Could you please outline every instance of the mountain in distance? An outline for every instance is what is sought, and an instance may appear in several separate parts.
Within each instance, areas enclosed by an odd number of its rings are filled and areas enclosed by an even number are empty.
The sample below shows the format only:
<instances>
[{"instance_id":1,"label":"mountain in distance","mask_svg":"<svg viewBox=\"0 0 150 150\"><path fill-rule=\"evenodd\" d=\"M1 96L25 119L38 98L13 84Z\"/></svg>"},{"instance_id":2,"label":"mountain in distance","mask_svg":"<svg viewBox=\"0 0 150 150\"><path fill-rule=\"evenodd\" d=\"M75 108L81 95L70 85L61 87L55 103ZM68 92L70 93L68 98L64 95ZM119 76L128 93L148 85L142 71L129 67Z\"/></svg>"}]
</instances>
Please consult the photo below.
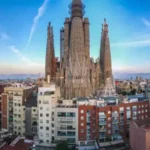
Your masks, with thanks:
<instances>
[{"instance_id":1,"label":"mountain in distance","mask_svg":"<svg viewBox=\"0 0 150 150\"><path fill-rule=\"evenodd\" d=\"M14 80L18 80L16 79L20 80L24 80L28 78L33 79L38 79L40 77L44 77L44 74L39 74L41 75L37 74L0 74L0 80L8 80L6 79ZM144 79L150 79L150 73L126 73L118 72L114 72L113 75L115 79L125 80L134 79L138 76L142 77Z\"/></svg>"},{"instance_id":2,"label":"mountain in distance","mask_svg":"<svg viewBox=\"0 0 150 150\"><path fill-rule=\"evenodd\" d=\"M44 77L44 74L39 74L41 75L37 74L0 74L0 80L8 80L6 79L14 80L18 80L16 79L20 80L24 80L28 78L33 79L38 79L40 77Z\"/></svg>"},{"instance_id":3,"label":"mountain in distance","mask_svg":"<svg viewBox=\"0 0 150 150\"><path fill-rule=\"evenodd\" d=\"M128 80L132 78L133 79L134 79L138 76L143 78L144 79L150 79L150 73L126 73L118 72L114 72L113 74L115 79L126 80Z\"/></svg>"}]
</instances>

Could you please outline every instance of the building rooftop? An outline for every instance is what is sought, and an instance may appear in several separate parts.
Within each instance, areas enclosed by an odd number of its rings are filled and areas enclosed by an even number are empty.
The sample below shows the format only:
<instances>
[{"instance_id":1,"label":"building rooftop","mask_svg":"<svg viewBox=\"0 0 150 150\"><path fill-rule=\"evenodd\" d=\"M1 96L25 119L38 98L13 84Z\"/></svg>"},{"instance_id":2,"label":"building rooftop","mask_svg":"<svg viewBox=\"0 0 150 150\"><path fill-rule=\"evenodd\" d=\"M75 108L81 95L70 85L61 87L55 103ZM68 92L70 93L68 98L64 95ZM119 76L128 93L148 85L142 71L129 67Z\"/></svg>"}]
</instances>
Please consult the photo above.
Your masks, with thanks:
<instances>
[{"instance_id":1,"label":"building rooftop","mask_svg":"<svg viewBox=\"0 0 150 150\"><path fill-rule=\"evenodd\" d=\"M150 119L147 119L143 120L138 120L134 121L135 124L140 127L144 128L145 130L149 130L150 132Z\"/></svg>"},{"instance_id":2,"label":"building rooftop","mask_svg":"<svg viewBox=\"0 0 150 150\"><path fill-rule=\"evenodd\" d=\"M33 143L33 141L31 140L29 140L21 138L16 138L10 145L3 148L3 150L27 150L32 147Z\"/></svg>"}]
</instances>

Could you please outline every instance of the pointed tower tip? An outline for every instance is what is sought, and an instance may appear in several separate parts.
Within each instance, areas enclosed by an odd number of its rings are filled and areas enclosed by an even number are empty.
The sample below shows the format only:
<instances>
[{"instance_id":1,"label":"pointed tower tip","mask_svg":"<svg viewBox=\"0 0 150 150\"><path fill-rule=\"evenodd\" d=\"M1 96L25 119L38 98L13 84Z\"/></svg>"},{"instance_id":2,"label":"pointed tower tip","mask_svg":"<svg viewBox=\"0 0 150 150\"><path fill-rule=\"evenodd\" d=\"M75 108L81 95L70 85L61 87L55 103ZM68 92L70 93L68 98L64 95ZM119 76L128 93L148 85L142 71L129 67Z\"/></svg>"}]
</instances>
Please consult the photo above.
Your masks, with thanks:
<instances>
[{"instance_id":1,"label":"pointed tower tip","mask_svg":"<svg viewBox=\"0 0 150 150\"><path fill-rule=\"evenodd\" d=\"M83 2L80 0L73 0L74 5L75 4L79 4Z\"/></svg>"},{"instance_id":2,"label":"pointed tower tip","mask_svg":"<svg viewBox=\"0 0 150 150\"><path fill-rule=\"evenodd\" d=\"M106 25L106 18L104 18L104 22Z\"/></svg>"},{"instance_id":3,"label":"pointed tower tip","mask_svg":"<svg viewBox=\"0 0 150 150\"><path fill-rule=\"evenodd\" d=\"M49 22L48 24L49 28L51 26L51 22Z\"/></svg>"}]
</instances>

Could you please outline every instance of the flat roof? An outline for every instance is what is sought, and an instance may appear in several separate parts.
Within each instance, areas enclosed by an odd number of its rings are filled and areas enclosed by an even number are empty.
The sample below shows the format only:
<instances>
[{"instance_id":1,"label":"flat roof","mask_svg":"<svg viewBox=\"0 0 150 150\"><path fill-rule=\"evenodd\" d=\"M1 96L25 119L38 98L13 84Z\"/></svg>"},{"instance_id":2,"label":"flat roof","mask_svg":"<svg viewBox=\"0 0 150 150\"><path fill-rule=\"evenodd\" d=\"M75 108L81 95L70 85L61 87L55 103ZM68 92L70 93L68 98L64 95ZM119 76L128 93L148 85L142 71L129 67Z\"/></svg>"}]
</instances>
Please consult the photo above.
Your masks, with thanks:
<instances>
[{"instance_id":1,"label":"flat roof","mask_svg":"<svg viewBox=\"0 0 150 150\"><path fill-rule=\"evenodd\" d=\"M23 139L20 139L14 146L10 146L10 145L5 147L5 148L2 149L5 150L25 150L30 148L33 144L33 142L32 141L28 142L30 141L25 142L27 141Z\"/></svg>"},{"instance_id":2,"label":"flat roof","mask_svg":"<svg viewBox=\"0 0 150 150\"><path fill-rule=\"evenodd\" d=\"M149 119L142 120L138 120L134 121L134 122L137 126L145 128L147 125L147 128L150 128L150 117Z\"/></svg>"}]
</instances>

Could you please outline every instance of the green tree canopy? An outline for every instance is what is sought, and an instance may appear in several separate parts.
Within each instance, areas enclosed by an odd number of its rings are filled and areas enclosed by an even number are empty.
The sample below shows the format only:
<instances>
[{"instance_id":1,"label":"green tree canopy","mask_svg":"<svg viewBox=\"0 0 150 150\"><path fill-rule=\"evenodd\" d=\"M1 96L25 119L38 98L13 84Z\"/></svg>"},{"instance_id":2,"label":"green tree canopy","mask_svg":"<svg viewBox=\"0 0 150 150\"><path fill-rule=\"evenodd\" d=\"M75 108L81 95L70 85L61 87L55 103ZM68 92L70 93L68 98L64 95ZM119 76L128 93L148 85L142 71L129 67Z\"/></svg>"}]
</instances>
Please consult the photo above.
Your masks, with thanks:
<instances>
[{"instance_id":1,"label":"green tree canopy","mask_svg":"<svg viewBox=\"0 0 150 150\"><path fill-rule=\"evenodd\" d=\"M67 141L62 141L58 143L57 142L56 149L57 150L69 150Z\"/></svg>"}]
</instances>

